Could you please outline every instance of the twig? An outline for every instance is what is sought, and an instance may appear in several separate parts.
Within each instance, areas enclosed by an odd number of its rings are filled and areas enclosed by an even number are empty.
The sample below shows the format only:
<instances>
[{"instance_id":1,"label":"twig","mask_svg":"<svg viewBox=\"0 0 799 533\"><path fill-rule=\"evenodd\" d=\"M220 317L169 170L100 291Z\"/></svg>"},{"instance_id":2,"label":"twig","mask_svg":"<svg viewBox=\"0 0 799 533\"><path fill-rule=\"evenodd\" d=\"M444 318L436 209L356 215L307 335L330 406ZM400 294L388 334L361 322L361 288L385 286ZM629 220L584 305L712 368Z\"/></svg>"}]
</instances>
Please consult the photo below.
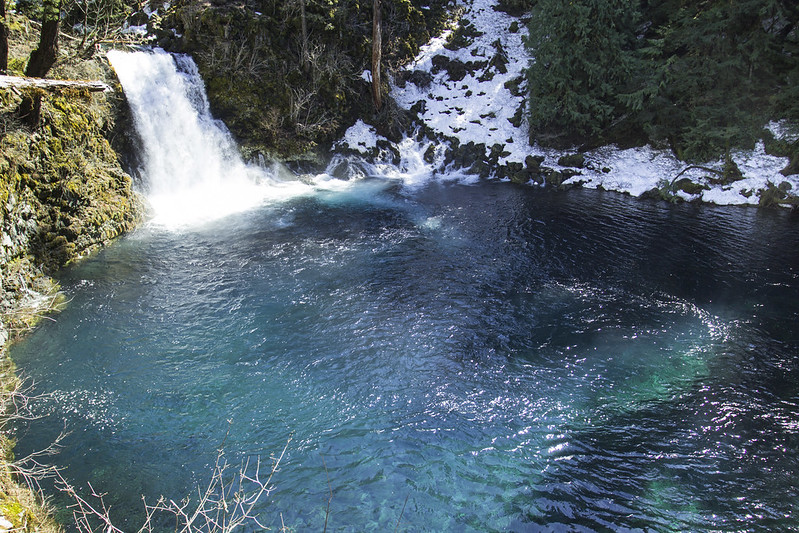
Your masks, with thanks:
<instances>
[{"instance_id":1,"label":"twig","mask_svg":"<svg viewBox=\"0 0 799 533\"><path fill-rule=\"evenodd\" d=\"M261 480L261 462L259 457L253 465L248 458L242 465L237 475L229 479L225 475L229 467L223 450L219 449L210 481L204 491L198 491L199 499L195 504L188 498L180 502L162 497L153 505L149 505L144 497L145 521L139 533L152 533L156 515L164 515L175 519L175 533L229 533L251 521L259 529L269 529L259 521L254 509L259 500L273 490L270 484L293 438L289 437L280 456L274 460L270 473L265 482ZM113 524L109 516L110 508L104 504L104 495L98 493L89 485L91 499L98 501L95 505L83 497L61 476L60 472L56 472L58 478L57 487L76 502L72 505L74 521L80 533L92 533L99 530L109 533L122 533ZM255 484L255 489L249 492L244 484ZM102 524L100 528L94 526L98 522Z\"/></svg>"},{"instance_id":2,"label":"twig","mask_svg":"<svg viewBox=\"0 0 799 533\"><path fill-rule=\"evenodd\" d=\"M681 175L690 170L697 169L702 170L713 173L719 175L723 175L723 171L699 165L690 165L677 174L671 181L672 185Z\"/></svg>"},{"instance_id":3,"label":"twig","mask_svg":"<svg viewBox=\"0 0 799 533\"><path fill-rule=\"evenodd\" d=\"M397 522L394 532L397 533L399 530L401 520L410 495L410 493L409 492L406 496L405 501Z\"/></svg>"},{"instance_id":4,"label":"twig","mask_svg":"<svg viewBox=\"0 0 799 533\"><path fill-rule=\"evenodd\" d=\"M326 513L324 526L323 533L325 533L327 527L330 510L330 505L333 498L333 494L328 471L325 460L323 455L320 455L322 459L326 474L329 492L329 497L328 499Z\"/></svg>"}]
</instances>

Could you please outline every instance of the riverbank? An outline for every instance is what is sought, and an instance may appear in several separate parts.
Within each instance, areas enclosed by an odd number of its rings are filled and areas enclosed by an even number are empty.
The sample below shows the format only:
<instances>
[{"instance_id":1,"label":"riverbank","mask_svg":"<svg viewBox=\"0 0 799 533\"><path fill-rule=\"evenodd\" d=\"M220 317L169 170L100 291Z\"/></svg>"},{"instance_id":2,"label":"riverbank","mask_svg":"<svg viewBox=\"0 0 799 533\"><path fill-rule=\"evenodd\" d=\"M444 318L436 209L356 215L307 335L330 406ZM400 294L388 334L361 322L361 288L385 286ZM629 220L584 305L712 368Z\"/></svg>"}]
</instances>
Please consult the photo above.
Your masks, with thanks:
<instances>
[{"instance_id":1,"label":"riverbank","mask_svg":"<svg viewBox=\"0 0 799 533\"><path fill-rule=\"evenodd\" d=\"M633 196L676 202L697 202L721 205L749 205L766 207L799 205L799 175L790 173L791 160L785 149L787 143L796 141L799 134L786 123L776 122L769 125L764 141L751 150L732 150L730 158L691 164L679 160L669 149L655 146L620 147L612 145L586 149L557 150L529 144L530 133L526 118L527 92L524 71L532 58L524 43L527 33L525 19L500 11L497 0L465 0L458 27L433 40L423 48L418 57L395 76L391 94L400 107L416 115L423 129L422 134L435 144L442 157L425 153L431 179L445 167L462 168L466 174L541 187L571 188L582 187L613 191ZM359 121L346 134L341 144L346 150L373 157L388 143L376 126Z\"/></svg>"},{"instance_id":2,"label":"riverbank","mask_svg":"<svg viewBox=\"0 0 799 533\"><path fill-rule=\"evenodd\" d=\"M110 139L120 139L120 121L124 121L124 103L118 92L94 93L84 89L64 88L53 89L2 87L0 91L0 380L2 421L7 422L17 416L19 379L6 353L7 345L32 329L47 314L57 310L62 303L58 285L51 275L66 264L85 256L136 225L142 213L142 205L133 189L132 179L123 169ZM0 443L0 530L51 531L57 529L37 496L20 483L18 465L14 465L13 438L8 427L3 427ZM90 79L116 85L113 74L102 58L78 58L77 51L67 42L61 46L61 53L51 76L62 79ZM11 14L10 74L20 75L38 33L26 18ZM17 110L24 98L41 99L41 121L33 126L18 118Z\"/></svg>"}]
</instances>

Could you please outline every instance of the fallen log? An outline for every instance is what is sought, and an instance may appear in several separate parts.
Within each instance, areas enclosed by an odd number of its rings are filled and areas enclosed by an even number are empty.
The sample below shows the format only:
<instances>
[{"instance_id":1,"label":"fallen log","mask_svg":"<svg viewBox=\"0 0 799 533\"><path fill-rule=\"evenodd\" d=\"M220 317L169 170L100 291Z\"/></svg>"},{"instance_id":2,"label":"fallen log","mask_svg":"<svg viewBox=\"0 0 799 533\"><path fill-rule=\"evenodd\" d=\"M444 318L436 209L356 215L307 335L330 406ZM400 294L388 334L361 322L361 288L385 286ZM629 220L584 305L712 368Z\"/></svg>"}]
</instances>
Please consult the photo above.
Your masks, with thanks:
<instances>
[{"instance_id":1,"label":"fallen log","mask_svg":"<svg viewBox=\"0 0 799 533\"><path fill-rule=\"evenodd\" d=\"M103 82L97 81L61 80L0 75L0 89L18 89L32 87L47 90L54 90L72 88L85 89L94 92L101 92L110 91L111 87Z\"/></svg>"}]
</instances>

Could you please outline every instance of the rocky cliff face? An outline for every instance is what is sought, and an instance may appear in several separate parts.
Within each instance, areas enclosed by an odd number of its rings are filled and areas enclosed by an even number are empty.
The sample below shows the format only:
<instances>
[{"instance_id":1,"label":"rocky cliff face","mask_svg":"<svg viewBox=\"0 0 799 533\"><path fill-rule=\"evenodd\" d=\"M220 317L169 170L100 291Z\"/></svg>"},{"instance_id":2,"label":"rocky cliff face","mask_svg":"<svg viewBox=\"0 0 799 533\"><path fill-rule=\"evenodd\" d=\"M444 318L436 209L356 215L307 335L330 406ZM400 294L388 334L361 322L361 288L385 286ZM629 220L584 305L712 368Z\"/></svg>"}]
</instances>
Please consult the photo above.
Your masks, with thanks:
<instances>
[{"instance_id":1,"label":"rocky cliff face","mask_svg":"<svg viewBox=\"0 0 799 533\"><path fill-rule=\"evenodd\" d=\"M117 155L104 135L110 131L112 108L108 95L96 95L73 90L28 95L42 98L42 120L37 127L25 126L16 119L15 112L24 94L9 89L0 91L0 283L0 345L16 332L32 325L38 312L36 308L50 303L56 287L47 274L107 242L135 224L141 209L132 188L132 178L121 169Z\"/></svg>"}]
</instances>

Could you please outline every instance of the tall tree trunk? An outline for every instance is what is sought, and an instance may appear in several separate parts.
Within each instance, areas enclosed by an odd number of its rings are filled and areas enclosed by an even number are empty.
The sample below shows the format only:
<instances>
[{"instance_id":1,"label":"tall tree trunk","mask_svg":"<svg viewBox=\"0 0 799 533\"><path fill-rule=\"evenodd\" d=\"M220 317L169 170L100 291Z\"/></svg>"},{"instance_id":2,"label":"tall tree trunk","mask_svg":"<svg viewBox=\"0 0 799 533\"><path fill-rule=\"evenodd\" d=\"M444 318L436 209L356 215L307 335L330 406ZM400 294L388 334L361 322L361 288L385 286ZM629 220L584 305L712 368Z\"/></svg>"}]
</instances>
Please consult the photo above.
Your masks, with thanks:
<instances>
[{"instance_id":1,"label":"tall tree trunk","mask_svg":"<svg viewBox=\"0 0 799 533\"><path fill-rule=\"evenodd\" d=\"M44 0L42 27L38 48L31 53L25 73L29 77L45 77L56 60L58 51L58 39L60 23L60 14L61 0Z\"/></svg>"},{"instance_id":2,"label":"tall tree trunk","mask_svg":"<svg viewBox=\"0 0 799 533\"><path fill-rule=\"evenodd\" d=\"M8 46L9 28L6 19L6 8L5 4L6 0L0 0L0 74L6 74L8 67Z\"/></svg>"},{"instance_id":3,"label":"tall tree trunk","mask_svg":"<svg viewBox=\"0 0 799 533\"><path fill-rule=\"evenodd\" d=\"M42 26L38 48L31 53L25 72L26 76L44 78L56 61L58 50L58 37L59 33L61 0L44 0ZM33 129L39 124L41 117L41 95L30 96L26 95L22 100L17 111L20 118Z\"/></svg>"},{"instance_id":4,"label":"tall tree trunk","mask_svg":"<svg viewBox=\"0 0 799 533\"><path fill-rule=\"evenodd\" d=\"M306 4L305 0L300 0L301 16L301 36L302 40L301 45L301 67L303 71L307 73L310 67L309 61L308 42L308 37L306 15Z\"/></svg>"},{"instance_id":5,"label":"tall tree trunk","mask_svg":"<svg viewBox=\"0 0 799 533\"><path fill-rule=\"evenodd\" d=\"M380 111L382 104L381 77L382 36L381 0L373 0L373 21L372 52L372 90L373 102L376 110Z\"/></svg>"}]
</instances>

